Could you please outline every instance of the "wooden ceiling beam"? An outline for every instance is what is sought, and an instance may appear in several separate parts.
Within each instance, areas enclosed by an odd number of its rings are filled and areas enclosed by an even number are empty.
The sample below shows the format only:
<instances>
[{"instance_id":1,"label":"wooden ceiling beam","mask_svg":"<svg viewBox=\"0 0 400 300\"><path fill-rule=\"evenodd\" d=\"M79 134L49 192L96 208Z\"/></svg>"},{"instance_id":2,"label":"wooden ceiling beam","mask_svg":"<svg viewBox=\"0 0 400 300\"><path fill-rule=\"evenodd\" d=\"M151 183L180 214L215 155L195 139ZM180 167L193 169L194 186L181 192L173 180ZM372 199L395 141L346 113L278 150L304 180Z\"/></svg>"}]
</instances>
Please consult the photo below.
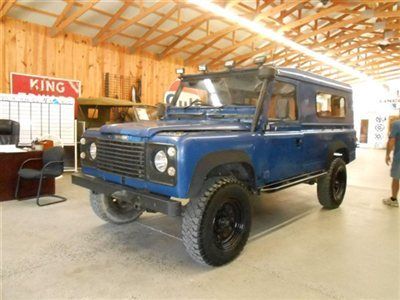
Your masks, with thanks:
<instances>
[{"instance_id":1,"label":"wooden ceiling beam","mask_svg":"<svg viewBox=\"0 0 400 300\"><path fill-rule=\"evenodd\" d=\"M92 44L95 46L98 44L101 38L111 27L116 21L120 19L121 16L126 10L130 5L130 3L129 2L125 2L111 18L101 29L92 40Z\"/></svg>"},{"instance_id":2,"label":"wooden ceiling beam","mask_svg":"<svg viewBox=\"0 0 400 300\"><path fill-rule=\"evenodd\" d=\"M155 24L140 38L133 44L129 47L129 50L131 53L135 51L133 50L136 48L146 41L147 38L154 32L166 21L176 12L180 9L180 4L177 4L171 9Z\"/></svg>"},{"instance_id":3,"label":"wooden ceiling beam","mask_svg":"<svg viewBox=\"0 0 400 300\"><path fill-rule=\"evenodd\" d=\"M160 1L150 7L144 8L136 15L119 26L117 28L110 30L98 38L96 42L100 43L110 38L126 29L137 22L150 14L155 12L156 11L169 3L170 2L164 1Z\"/></svg>"},{"instance_id":4,"label":"wooden ceiling beam","mask_svg":"<svg viewBox=\"0 0 400 300\"><path fill-rule=\"evenodd\" d=\"M249 37L228 47L214 51L206 55L204 55L195 59L190 61L186 60L185 63L188 64L204 63L205 62L209 59L220 55L233 49L237 49L239 47L243 45L246 45L258 39L263 39L258 34L254 34Z\"/></svg>"},{"instance_id":5,"label":"wooden ceiling beam","mask_svg":"<svg viewBox=\"0 0 400 300\"><path fill-rule=\"evenodd\" d=\"M367 69L359 68L359 70L364 72L367 74L374 74L374 72L379 72L379 70L386 70L389 68L393 68L393 65L391 61L386 60L380 64L377 69L371 70L372 69ZM334 76L337 78L341 78L345 76L341 75L344 72L339 71L331 72L332 71L328 68L321 72L321 75L330 77ZM386 65L389 63L390 63L390 65Z\"/></svg>"},{"instance_id":6,"label":"wooden ceiling beam","mask_svg":"<svg viewBox=\"0 0 400 300\"><path fill-rule=\"evenodd\" d=\"M395 3L399 1L397 0L332 0L333 3L344 5L361 4L368 5L372 4L385 3Z\"/></svg>"},{"instance_id":7,"label":"wooden ceiling beam","mask_svg":"<svg viewBox=\"0 0 400 300\"><path fill-rule=\"evenodd\" d=\"M239 64L258 54L266 52L273 49L275 47L276 47L275 43L271 42L271 43L258 49L254 51L250 51L249 53L242 54L237 56L232 59L238 64ZM213 65L216 66L220 64L222 64L222 62L215 64Z\"/></svg>"},{"instance_id":8,"label":"wooden ceiling beam","mask_svg":"<svg viewBox=\"0 0 400 300\"><path fill-rule=\"evenodd\" d=\"M188 61L190 61L196 57L197 57L206 50L210 48L213 45L227 35L221 35L219 36L218 36L214 39L208 43L206 44L201 48L193 53L187 58L185 60L185 64Z\"/></svg>"},{"instance_id":9,"label":"wooden ceiling beam","mask_svg":"<svg viewBox=\"0 0 400 300\"><path fill-rule=\"evenodd\" d=\"M157 55L159 60L165 58L166 54L177 45L189 36L193 31L197 29L197 26L194 26L189 29L182 35L179 37L173 42L165 48L162 52ZM199 26L203 23L200 23Z\"/></svg>"},{"instance_id":10,"label":"wooden ceiling beam","mask_svg":"<svg viewBox=\"0 0 400 300\"><path fill-rule=\"evenodd\" d=\"M197 40L182 47L178 49L176 49L165 55L164 58L175 54L181 51L185 51L195 46L200 45L210 40L211 39L216 38L220 36L223 36L239 28L239 26L237 25L232 25L224 29L217 31Z\"/></svg>"},{"instance_id":11,"label":"wooden ceiling beam","mask_svg":"<svg viewBox=\"0 0 400 300\"><path fill-rule=\"evenodd\" d=\"M355 17L357 18L352 18L352 23L348 20L343 20L339 22L322 27L322 30L319 28L307 33L303 33L298 36L294 39L294 41L299 43L322 32L326 32L331 30L340 28L353 23L357 23L365 19L363 18L365 17ZM268 46L269 47L263 47L255 51L247 53L247 54L240 55L234 58L236 60L246 60L251 57L257 54L265 52L270 50L272 49ZM359 8L361 7L357 7L357 9Z\"/></svg>"},{"instance_id":12,"label":"wooden ceiling beam","mask_svg":"<svg viewBox=\"0 0 400 300\"><path fill-rule=\"evenodd\" d=\"M180 32L190 27L194 27L199 26L205 21L213 17L213 15L208 13L205 13L191 20L176 27L175 28L164 33L151 40L145 42L135 49L138 50L146 48L163 40L170 36Z\"/></svg>"},{"instance_id":13,"label":"wooden ceiling beam","mask_svg":"<svg viewBox=\"0 0 400 300\"><path fill-rule=\"evenodd\" d=\"M50 29L51 31L56 30L56 27L63 21L74 5L75 1L73 0L72 1L68 1L62 12L58 16L51 29Z\"/></svg>"},{"instance_id":14,"label":"wooden ceiling beam","mask_svg":"<svg viewBox=\"0 0 400 300\"><path fill-rule=\"evenodd\" d=\"M237 49L235 48L233 48L227 51L225 51L221 54L215 58L212 59L209 64L212 65L216 62L220 61L221 59L225 57Z\"/></svg>"},{"instance_id":15,"label":"wooden ceiling beam","mask_svg":"<svg viewBox=\"0 0 400 300\"><path fill-rule=\"evenodd\" d=\"M259 14L255 17L255 21L259 21L275 15L278 14L284 10L289 9L289 8L308 1L310 0L292 0L290 1L286 1L276 6L271 8L266 11Z\"/></svg>"},{"instance_id":16,"label":"wooden ceiling beam","mask_svg":"<svg viewBox=\"0 0 400 300\"><path fill-rule=\"evenodd\" d=\"M309 23L320 18L331 15L331 14L340 12L346 9L348 7L341 5L334 5L327 8L323 9L317 13L309 15L295 21L289 23L280 28L281 29L279 30L284 32Z\"/></svg>"},{"instance_id":17,"label":"wooden ceiling beam","mask_svg":"<svg viewBox=\"0 0 400 300\"><path fill-rule=\"evenodd\" d=\"M10 0L8 1L4 1L4 4L2 0L2 5L0 11L0 19L2 19L9 11L14 5L16 1L17 0Z\"/></svg>"},{"instance_id":18,"label":"wooden ceiling beam","mask_svg":"<svg viewBox=\"0 0 400 300\"><path fill-rule=\"evenodd\" d=\"M396 80L400 79L400 70L399 72L395 72L390 74L386 74L381 76L377 75L379 76L375 76L373 77L377 80L381 80L386 81Z\"/></svg>"},{"instance_id":19,"label":"wooden ceiling beam","mask_svg":"<svg viewBox=\"0 0 400 300\"><path fill-rule=\"evenodd\" d=\"M362 30L358 30L352 33L348 34L342 34L337 37L329 38L328 38L322 42L318 43L315 48L323 47L331 45L335 45L340 46L345 42L352 39L361 37L362 35L366 33L371 33L375 30L372 26Z\"/></svg>"},{"instance_id":20,"label":"wooden ceiling beam","mask_svg":"<svg viewBox=\"0 0 400 300\"><path fill-rule=\"evenodd\" d=\"M50 34L53 38L54 37L59 33L62 31L69 25L82 15L93 7L99 0L89 0L89 1L68 17L62 21L56 26L50 30Z\"/></svg>"}]
</instances>

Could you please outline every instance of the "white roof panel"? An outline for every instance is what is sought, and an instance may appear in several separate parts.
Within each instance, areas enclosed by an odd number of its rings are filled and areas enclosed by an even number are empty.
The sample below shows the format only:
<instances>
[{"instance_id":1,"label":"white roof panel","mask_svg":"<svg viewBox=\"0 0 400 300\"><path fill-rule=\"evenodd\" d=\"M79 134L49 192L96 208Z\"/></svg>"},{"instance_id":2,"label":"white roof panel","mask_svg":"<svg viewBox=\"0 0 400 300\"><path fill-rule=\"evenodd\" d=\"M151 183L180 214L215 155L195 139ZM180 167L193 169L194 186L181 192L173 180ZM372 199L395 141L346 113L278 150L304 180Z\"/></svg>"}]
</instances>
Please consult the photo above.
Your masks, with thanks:
<instances>
[{"instance_id":1,"label":"white roof panel","mask_svg":"<svg viewBox=\"0 0 400 300\"><path fill-rule=\"evenodd\" d=\"M143 35L147 30L147 29L141 26L135 25L131 25L131 26L121 32L134 36L139 37Z\"/></svg>"},{"instance_id":2,"label":"white roof panel","mask_svg":"<svg viewBox=\"0 0 400 300\"><path fill-rule=\"evenodd\" d=\"M22 1L18 1L22 4L33 8L42 10L57 14L60 14L63 10L66 5L66 2L62 1L55 1L49 0L45 1L41 0L42 1L32 0L24 0Z\"/></svg>"},{"instance_id":3,"label":"white roof panel","mask_svg":"<svg viewBox=\"0 0 400 300\"><path fill-rule=\"evenodd\" d=\"M111 14L112 14L116 13L119 9L119 8L123 6L123 2L119 1L102 0L100 1L94 5L94 7L105 11Z\"/></svg>"},{"instance_id":4,"label":"white roof panel","mask_svg":"<svg viewBox=\"0 0 400 300\"><path fill-rule=\"evenodd\" d=\"M160 29L164 31L168 31L172 30L178 26L177 22L169 20L166 20L160 27Z\"/></svg>"},{"instance_id":5,"label":"white roof panel","mask_svg":"<svg viewBox=\"0 0 400 300\"><path fill-rule=\"evenodd\" d=\"M155 14L151 14L140 20L140 24L141 23L145 25L152 26L158 22L161 18L159 15Z\"/></svg>"},{"instance_id":6,"label":"white roof panel","mask_svg":"<svg viewBox=\"0 0 400 300\"><path fill-rule=\"evenodd\" d=\"M128 19L131 18L132 18L138 14L140 10L139 9L139 8L131 6L129 6L124 12L121 16Z\"/></svg>"},{"instance_id":7,"label":"white roof panel","mask_svg":"<svg viewBox=\"0 0 400 300\"><path fill-rule=\"evenodd\" d=\"M45 26L50 27L55 23L56 18L51 16L41 14L31 11L17 7L12 7L14 8L11 8L7 15L13 18L20 19L18 20L26 21L37 24Z\"/></svg>"},{"instance_id":8,"label":"white roof panel","mask_svg":"<svg viewBox=\"0 0 400 300\"><path fill-rule=\"evenodd\" d=\"M94 11L92 10L91 9L77 19L80 21L82 21L91 24L100 25L98 26L103 26L108 22L110 18L105 16L104 15Z\"/></svg>"}]
</instances>

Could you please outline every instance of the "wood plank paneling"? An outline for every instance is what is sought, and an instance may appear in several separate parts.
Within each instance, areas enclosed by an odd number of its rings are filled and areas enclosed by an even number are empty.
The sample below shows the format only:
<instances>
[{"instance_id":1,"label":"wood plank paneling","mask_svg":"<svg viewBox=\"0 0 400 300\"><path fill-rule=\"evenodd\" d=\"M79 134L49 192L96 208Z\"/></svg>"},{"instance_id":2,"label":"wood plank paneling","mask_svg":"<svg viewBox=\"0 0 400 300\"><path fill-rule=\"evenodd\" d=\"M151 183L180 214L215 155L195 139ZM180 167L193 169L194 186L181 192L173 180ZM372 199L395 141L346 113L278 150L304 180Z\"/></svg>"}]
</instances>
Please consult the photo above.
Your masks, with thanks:
<instances>
[{"instance_id":1,"label":"wood plank paneling","mask_svg":"<svg viewBox=\"0 0 400 300\"><path fill-rule=\"evenodd\" d=\"M39 75L52 76L80 80L82 84L82 97L98 97L103 95L103 74L107 72L117 74L134 76L142 79L142 102L149 104L155 104L163 99L164 92L176 78L175 69L184 65L181 59L167 58L163 60L159 60L154 56L142 53L129 54L126 48L110 44L106 44L99 46L92 46L89 38L69 33L59 35L55 38L50 37L49 28L17 20L6 18L0 25L0 93L10 93L9 80L10 72L16 72Z\"/></svg>"}]
</instances>

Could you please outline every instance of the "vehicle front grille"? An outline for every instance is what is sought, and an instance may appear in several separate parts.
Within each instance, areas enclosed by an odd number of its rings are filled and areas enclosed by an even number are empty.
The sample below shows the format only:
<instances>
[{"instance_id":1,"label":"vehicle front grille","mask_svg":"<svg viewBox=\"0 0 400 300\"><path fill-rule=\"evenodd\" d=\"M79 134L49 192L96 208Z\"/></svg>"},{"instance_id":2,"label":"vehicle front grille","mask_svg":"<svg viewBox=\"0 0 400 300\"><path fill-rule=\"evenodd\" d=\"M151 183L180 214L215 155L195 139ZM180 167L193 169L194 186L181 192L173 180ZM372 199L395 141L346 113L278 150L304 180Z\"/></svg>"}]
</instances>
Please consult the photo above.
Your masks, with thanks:
<instances>
[{"instance_id":1,"label":"vehicle front grille","mask_svg":"<svg viewBox=\"0 0 400 300\"><path fill-rule=\"evenodd\" d=\"M126 142L102 139L97 140L97 156L96 161L97 167L101 170L119 175L142 179L145 178L145 152L144 143Z\"/></svg>"}]
</instances>

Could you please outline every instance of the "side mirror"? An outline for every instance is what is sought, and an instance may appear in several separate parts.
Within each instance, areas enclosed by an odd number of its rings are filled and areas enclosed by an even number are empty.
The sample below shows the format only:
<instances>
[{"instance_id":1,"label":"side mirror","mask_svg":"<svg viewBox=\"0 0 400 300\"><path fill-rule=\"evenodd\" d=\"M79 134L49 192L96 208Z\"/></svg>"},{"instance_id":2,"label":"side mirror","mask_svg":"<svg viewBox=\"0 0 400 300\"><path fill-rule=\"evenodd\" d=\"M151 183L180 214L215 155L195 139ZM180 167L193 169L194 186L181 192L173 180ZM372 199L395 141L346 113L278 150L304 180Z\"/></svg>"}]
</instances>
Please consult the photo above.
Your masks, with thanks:
<instances>
[{"instance_id":1,"label":"side mirror","mask_svg":"<svg viewBox=\"0 0 400 300\"><path fill-rule=\"evenodd\" d=\"M273 79L276 75L276 69L270 66L263 66L259 69L258 73L258 77L262 80L267 79Z\"/></svg>"},{"instance_id":2,"label":"side mirror","mask_svg":"<svg viewBox=\"0 0 400 300\"><path fill-rule=\"evenodd\" d=\"M160 119L164 117L165 116L166 108L166 104L161 102L156 104L157 111L156 112L157 118Z\"/></svg>"}]
</instances>

